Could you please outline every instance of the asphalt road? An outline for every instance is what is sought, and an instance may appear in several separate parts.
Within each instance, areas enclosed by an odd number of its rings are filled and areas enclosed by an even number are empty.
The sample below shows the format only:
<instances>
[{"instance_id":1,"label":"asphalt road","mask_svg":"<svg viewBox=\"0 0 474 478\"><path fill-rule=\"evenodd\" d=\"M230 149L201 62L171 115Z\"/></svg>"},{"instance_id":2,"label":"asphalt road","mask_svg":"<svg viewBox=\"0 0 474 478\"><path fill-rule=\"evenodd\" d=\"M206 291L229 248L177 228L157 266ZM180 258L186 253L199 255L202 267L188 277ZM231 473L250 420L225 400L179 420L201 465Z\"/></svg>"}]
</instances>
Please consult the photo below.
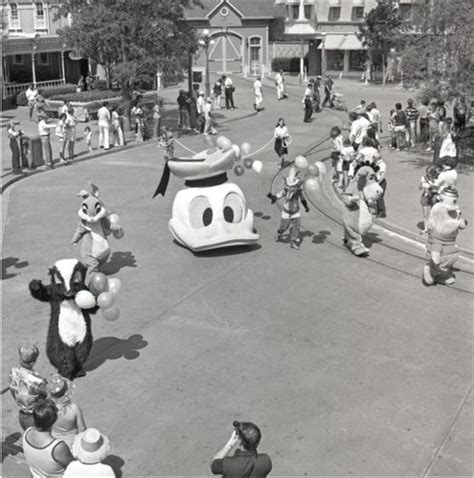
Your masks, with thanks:
<instances>
[{"instance_id":1,"label":"asphalt road","mask_svg":"<svg viewBox=\"0 0 474 478\"><path fill-rule=\"evenodd\" d=\"M460 264L456 286L425 288L421 283L423 252L414 244L379 230L371 235L371 254L369 259L357 259L342 247L338 208L326 183L326 194L315 194L310 213L303 216L304 240L300 251L291 250L288 244L274 242L280 211L266 199L277 167L271 147L259 155L265 166L261 175L248 171L240 178L231 177L242 187L256 216L255 225L262 237L256 248L194 254L172 242L167 226L175 193L183 186L173 177L166 198L151 199L162 169L161 153L152 144L36 176L12 186L6 206L3 241L3 383L16 358L17 344L32 340L42 349L38 369L47 375L53 371L44 353L49 307L29 297L27 285L32 278L46 279L47 269L56 260L77 255L69 243L76 226L79 201L74 195L88 178L99 184L105 204L119 212L127 235L120 241L112 241L113 257L106 271L123 281L119 304L122 313L118 322L107 322L98 314L93 323L95 341L86 377L77 381L76 402L82 406L88 425L97 427L112 439L112 463L126 476L209 476L209 460L231 433L233 419L252 420L262 428L261 450L272 455L274 476L472 476L472 300L474 289L471 264ZM255 150L269 139L275 116L269 109L255 120L230 124L222 132L238 144L250 138ZM294 155L308 148L308 131L313 144L323 137L335 119L324 113L315 125L293 127ZM2 440L19 430L13 401L4 394ZM203 147L200 137L186 139L186 145L195 151ZM3 476L21 475L21 471L8 472L12 457L5 458Z\"/></svg>"}]
</instances>

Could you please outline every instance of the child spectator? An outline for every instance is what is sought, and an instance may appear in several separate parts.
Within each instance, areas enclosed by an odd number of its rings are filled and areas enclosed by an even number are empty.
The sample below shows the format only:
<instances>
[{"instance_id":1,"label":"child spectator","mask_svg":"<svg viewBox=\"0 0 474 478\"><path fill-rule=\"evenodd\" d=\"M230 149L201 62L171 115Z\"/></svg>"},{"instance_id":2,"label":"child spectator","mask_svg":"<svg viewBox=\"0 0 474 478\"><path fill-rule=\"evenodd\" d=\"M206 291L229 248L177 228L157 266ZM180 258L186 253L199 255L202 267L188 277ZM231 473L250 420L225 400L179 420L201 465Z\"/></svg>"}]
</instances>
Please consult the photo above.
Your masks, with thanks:
<instances>
[{"instance_id":1,"label":"child spectator","mask_svg":"<svg viewBox=\"0 0 474 478\"><path fill-rule=\"evenodd\" d=\"M160 106L159 102L156 102L152 109L153 113L153 138L157 140L160 137L161 133L161 115Z\"/></svg>"},{"instance_id":2,"label":"child spectator","mask_svg":"<svg viewBox=\"0 0 474 478\"><path fill-rule=\"evenodd\" d=\"M455 158L447 156L441 158L442 169L437 178L434 185L437 194L442 194L443 190L449 187L456 187L457 177L457 172L455 169L457 163Z\"/></svg>"},{"instance_id":3,"label":"child spectator","mask_svg":"<svg viewBox=\"0 0 474 478\"><path fill-rule=\"evenodd\" d=\"M420 202L422 207L423 215L423 233L427 233L427 223L430 213L432 207L434 203L435 194L434 185L435 187L435 182L438 176L438 168L433 165L428 165L425 171L425 175L421 177L419 189L422 191Z\"/></svg>"},{"instance_id":4,"label":"child spectator","mask_svg":"<svg viewBox=\"0 0 474 478\"><path fill-rule=\"evenodd\" d=\"M164 156L165 162L170 159L174 157L174 145L175 139L173 134L168 127L163 127L163 133L160 139L158 147L163 146L165 151L164 152Z\"/></svg>"},{"instance_id":5,"label":"child spectator","mask_svg":"<svg viewBox=\"0 0 474 478\"><path fill-rule=\"evenodd\" d=\"M343 147L341 153L342 165L342 174L343 178L342 183L342 189L345 191L349 183L350 173L351 169L353 169L353 164L355 160L356 153L349 138L344 138L343 143Z\"/></svg>"},{"instance_id":6,"label":"child spectator","mask_svg":"<svg viewBox=\"0 0 474 478\"><path fill-rule=\"evenodd\" d=\"M342 172L341 157L341 153L343 146L343 138L341 130L339 127L335 126L330 130L330 136L332 139L331 154L332 166L334 170L332 181L340 187L342 184Z\"/></svg>"},{"instance_id":7,"label":"child spectator","mask_svg":"<svg viewBox=\"0 0 474 478\"><path fill-rule=\"evenodd\" d=\"M407 100L407 106L405 110L405 114L408 122L408 128L407 133L408 131L407 139L408 137L408 143L414 148L416 139L417 131L417 122L419 115L419 110L414 106L414 102L411 98Z\"/></svg>"},{"instance_id":8,"label":"child spectator","mask_svg":"<svg viewBox=\"0 0 474 478\"><path fill-rule=\"evenodd\" d=\"M388 131L390 134L390 149L395 149L396 147L396 141L395 126L394 122L393 117L396 111L392 109L390 112L389 118L387 123L387 127Z\"/></svg>"},{"instance_id":9,"label":"child spectator","mask_svg":"<svg viewBox=\"0 0 474 478\"><path fill-rule=\"evenodd\" d=\"M93 151L92 142L92 132L90 127L88 126L86 126L84 130L84 136L85 142L88 148L88 151L91 152Z\"/></svg>"},{"instance_id":10,"label":"child spectator","mask_svg":"<svg viewBox=\"0 0 474 478\"><path fill-rule=\"evenodd\" d=\"M284 198L284 203L282 209L280 226L277 232L276 242L279 241L288 228L290 229L290 244L292 249L299 249L301 244L300 229L301 225L300 200L307 213L309 209L303 190L303 179L300 178L295 167L291 167L288 175L285 179L285 184L282 190L275 195L270 193L266 196L271 200L272 204L278 200Z\"/></svg>"},{"instance_id":11,"label":"child spectator","mask_svg":"<svg viewBox=\"0 0 474 478\"><path fill-rule=\"evenodd\" d=\"M402 108L402 103L396 103L395 108L395 112L392 117L392 122L393 120L396 139L396 145L397 151L401 151L399 150L406 145L407 121L407 117L405 113Z\"/></svg>"}]
</instances>

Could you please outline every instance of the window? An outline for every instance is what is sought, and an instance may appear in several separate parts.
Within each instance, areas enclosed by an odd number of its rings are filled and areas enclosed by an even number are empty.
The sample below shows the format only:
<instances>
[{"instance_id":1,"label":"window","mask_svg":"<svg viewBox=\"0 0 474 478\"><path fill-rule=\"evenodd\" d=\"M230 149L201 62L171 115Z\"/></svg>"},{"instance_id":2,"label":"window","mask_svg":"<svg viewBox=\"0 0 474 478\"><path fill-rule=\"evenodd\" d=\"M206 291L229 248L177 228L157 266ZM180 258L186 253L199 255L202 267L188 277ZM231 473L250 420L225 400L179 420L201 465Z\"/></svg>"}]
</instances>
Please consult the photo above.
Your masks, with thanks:
<instances>
[{"instance_id":1,"label":"window","mask_svg":"<svg viewBox=\"0 0 474 478\"><path fill-rule=\"evenodd\" d=\"M294 19L298 19L299 17L299 5L292 5L291 8L292 15L291 18Z\"/></svg>"},{"instance_id":2,"label":"window","mask_svg":"<svg viewBox=\"0 0 474 478\"><path fill-rule=\"evenodd\" d=\"M359 21L363 20L364 16L364 7L362 6L352 7L352 21Z\"/></svg>"},{"instance_id":3,"label":"window","mask_svg":"<svg viewBox=\"0 0 474 478\"><path fill-rule=\"evenodd\" d=\"M364 50L351 50L349 53L349 67L350 71L364 71L365 67L364 66L367 56L367 52Z\"/></svg>"},{"instance_id":4,"label":"window","mask_svg":"<svg viewBox=\"0 0 474 478\"><path fill-rule=\"evenodd\" d=\"M330 7L329 10L328 20L331 21L336 21L340 19L341 11L341 7Z\"/></svg>"},{"instance_id":5,"label":"window","mask_svg":"<svg viewBox=\"0 0 474 478\"><path fill-rule=\"evenodd\" d=\"M19 54L17 54L13 56L13 64L16 65L23 65L23 56Z\"/></svg>"},{"instance_id":6,"label":"window","mask_svg":"<svg viewBox=\"0 0 474 478\"><path fill-rule=\"evenodd\" d=\"M261 64L260 66L261 61L260 57L261 57L261 37L251 37L250 40L250 71L251 75L256 76L260 74Z\"/></svg>"},{"instance_id":7,"label":"window","mask_svg":"<svg viewBox=\"0 0 474 478\"><path fill-rule=\"evenodd\" d=\"M304 16L306 19L310 19L312 18L313 6L311 5L304 5Z\"/></svg>"},{"instance_id":8,"label":"window","mask_svg":"<svg viewBox=\"0 0 474 478\"><path fill-rule=\"evenodd\" d=\"M48 53L40 53L39 56L39 64L44 65L48 65L49 63Z\"/></svg>"},{"instance_id":9,"label":"window","mask_svg":"<svg viewBox=\"0 0 474 478\"><path fill-rule=\"evenodd\" d=\"M342 71L344 68L344 50L326 50L327 70L336 71Z\"/></svg>"},{"instance_id":10,"label":"window","mask_svg":"<svg viewBox=\"0 0 474 478\"><path fill-rule=\"evenodd\" d=\"M38 30L44 30L46 29L46 25L45 12L43 2L36 2L35 5L35 29Z\"/></svg>"},{"instance_id":11,"label":"window","mask_svg":"<svg viewBox=\"0 0 474 478\"><path fill-rule=\"evenodd\" d=\"M36 16L39 17L44 17L44 10L43 3L41 2L36 2L35 4L36 12Z\"/></svg>"},{"instance_id":12,"label":"window","mask_svg":"<svg viewBox=\"0 0 474 478\"><path fill-rule=\"evenodd\" d=\"M15 3L11 3L9 6L9 30L21 30L20 23L19 15L18 10L18 5Z\"/></svg>"}]
</instances>

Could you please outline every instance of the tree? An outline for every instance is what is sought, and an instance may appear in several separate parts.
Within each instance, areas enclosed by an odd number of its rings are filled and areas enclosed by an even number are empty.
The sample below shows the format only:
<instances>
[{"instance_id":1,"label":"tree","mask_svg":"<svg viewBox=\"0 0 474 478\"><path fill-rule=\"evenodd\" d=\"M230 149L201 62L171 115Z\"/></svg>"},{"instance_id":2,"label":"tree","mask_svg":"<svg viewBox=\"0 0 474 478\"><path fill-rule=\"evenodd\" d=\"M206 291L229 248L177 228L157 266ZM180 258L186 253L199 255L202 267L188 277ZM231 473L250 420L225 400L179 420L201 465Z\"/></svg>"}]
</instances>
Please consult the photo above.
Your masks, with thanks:
<instances>
[{"instance_id":1,"label":"tree","mask_svg":"<svg viewBox=\"0 0 474 478\"><path fill-rule=\"evenodd\" d=\"M385 73L386 57L390 50L396 46L399 42L402 21L399 15L396 2L392 0L386 0L382 2L379 2L377 6L366 14L365 18L363 23L359 25L359 30L357 36L364 46L368 47L372 51L374 59L378 57L381 59L383 75L383 83L385 83Z\"/></svg>"},{"instance_id":2,"label":"tree","mask_svg":"<svg viewBox=\"0 0 474 478\"><path fill-rule=\"evenodd\" d=\"M458 0L454 1L436 0L430 0L429 5L420 6L414 10L410 31L405 34L405 44L402 56L404 80L408 85L421 86L428 90L435 91L447 100L458 95L474 94L474 37L472 27L474 23L474 11L471 0Z\"/></svg>"},{"instance_id":3,"label":"tree","mask_svg":"<svg viewBox=\"0 0 474 478\"><path fill-rule=\"evenodd\" d=\"M189 56L197 50L198 43L194 32L184 18L184 9L194 4L200 5L199 0L69 0L63 3L58 15L72 15L72 24L59 32L68 47L72 48L80 54L104 66L107 73L109 84L113 80L118 81L121 86L123 98L130 107L131 94L136 85L153 82L157 72L180 75L187 66Z\"/></svg>"}]
</instances>

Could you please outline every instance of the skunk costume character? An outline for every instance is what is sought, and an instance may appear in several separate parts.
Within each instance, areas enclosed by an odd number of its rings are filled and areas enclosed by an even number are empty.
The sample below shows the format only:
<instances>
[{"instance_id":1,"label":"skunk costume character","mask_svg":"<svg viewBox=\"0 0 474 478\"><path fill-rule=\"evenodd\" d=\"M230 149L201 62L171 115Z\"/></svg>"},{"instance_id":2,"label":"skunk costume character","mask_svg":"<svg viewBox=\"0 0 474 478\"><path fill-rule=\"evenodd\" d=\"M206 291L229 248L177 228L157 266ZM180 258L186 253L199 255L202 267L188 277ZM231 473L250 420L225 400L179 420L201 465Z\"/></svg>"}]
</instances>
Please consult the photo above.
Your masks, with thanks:
<instances>
[{"instance_id":1,"label":"skunk costume character","mask_svg":"<svg viewBox=\"0 0 474 478\"><path fill-rule=\"evenodd\" d=\"M90 315L96 312L97 308L86 310L79 308L75 301L76 294L87 289L85 285L86 266L75 259L64 259L56 262L53 267L48 270L51 278L51 284L45 286L40 280L32 280L29 285L30 292L33 297L43 302L50 302L51 312L47 338L46 352L51 364L56 368L61 375L71 380L77 377L84 376L85 372L82 368L88 357L93 343Z\"/></svg>"}]
</instances>

